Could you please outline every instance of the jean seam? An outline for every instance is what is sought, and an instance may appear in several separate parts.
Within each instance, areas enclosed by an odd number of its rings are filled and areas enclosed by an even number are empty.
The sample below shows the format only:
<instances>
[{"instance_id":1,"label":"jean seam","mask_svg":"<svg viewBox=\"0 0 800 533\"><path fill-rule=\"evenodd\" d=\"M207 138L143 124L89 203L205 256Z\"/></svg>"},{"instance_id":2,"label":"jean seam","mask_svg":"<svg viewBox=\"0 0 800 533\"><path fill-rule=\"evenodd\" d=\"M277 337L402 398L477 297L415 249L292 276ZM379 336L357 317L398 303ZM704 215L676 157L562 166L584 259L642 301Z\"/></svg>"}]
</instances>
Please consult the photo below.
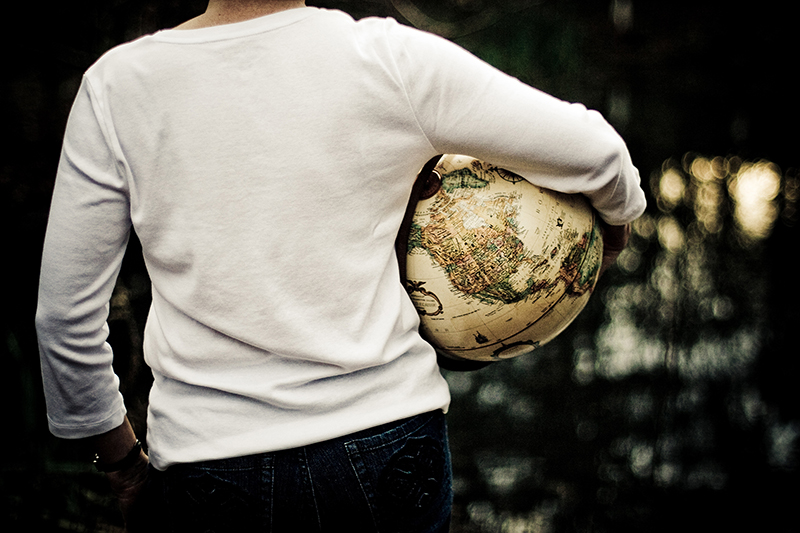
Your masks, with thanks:
<instances>
[{"instance_id":1,"label":"jean seam","mask_svg":"<svg viewBox=\"0 0 800 533\"><path fill-rule=\"evenodd\" d=\"M261 457L260 466L262 492L264 483L268 481L269 501L268 503L269 507L268 520L266 525L268 532L271 532L273 528L274 502L274 489L275 485L274 480L274 464L271 456L265 455Z\"/></svg>"},{"instance_id":2,"label":"jean seam","mask_svg":"<svg viewBox=\"0 0 800 533\"><path fill-rule=\"evenodd\" d=\"M303 466L307 476L311 498L316 516L316 520L319 531L322 529L321 522L322 524L320 512L315 490L313 477L307 455L307 450L305 446L302 449Z\"/></svg>"},{"instance_id":3,"label":"jean seam","mask_svg":"<svg viewBox=\"0 0 800 533\"><path fill-rule=\"evenodd\" d=\"M373 500L369 495L362 480L362 476L363 474L353 460L354 456L360 457L360 451L355 442L349 442L344 444L348 460L354 473L360 489L368 508L373 526L378 530L378 523L371 503Z\"/></svg>"}]
</instances>

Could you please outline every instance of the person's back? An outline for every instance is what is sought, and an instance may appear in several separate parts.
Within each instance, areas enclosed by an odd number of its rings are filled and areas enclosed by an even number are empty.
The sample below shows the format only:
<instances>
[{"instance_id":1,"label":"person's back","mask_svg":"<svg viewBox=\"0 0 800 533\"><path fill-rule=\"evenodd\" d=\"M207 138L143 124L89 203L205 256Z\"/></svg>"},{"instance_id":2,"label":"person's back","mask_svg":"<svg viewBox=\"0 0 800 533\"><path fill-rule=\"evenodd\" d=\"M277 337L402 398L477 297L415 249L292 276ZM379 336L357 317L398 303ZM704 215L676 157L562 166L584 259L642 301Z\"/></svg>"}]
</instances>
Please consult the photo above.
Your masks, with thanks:
<instances>
[{"instance_id":1,"label":"person's back","mask_svg":"<svg viewBox=\"0 0 800 533\"><path fill-rule=\"evenodd\" d=\"M365 31L342 13L310 9L287 11L249 22L190 31L165 31L110 52L87 74L86 81L107 126L122 172L111 175L121 196L129 197L131 220L141 242L153 287L153 304L145 334L145 355L154 375L151 459L160 468L177 461L208 459L209 450L223 445L237 455L306 444L447 405L447 392L428 347L416 333L416 314L400 284L393 244L416 172L434 151L418 127L387 47L384 22L376 21ZM120 231L114 217L95 209L93 227L108 239ZM217 428L220 422L242 429L237 433ZM357 56L357 48L382 51Z\"/></svg>"}]
</instances>

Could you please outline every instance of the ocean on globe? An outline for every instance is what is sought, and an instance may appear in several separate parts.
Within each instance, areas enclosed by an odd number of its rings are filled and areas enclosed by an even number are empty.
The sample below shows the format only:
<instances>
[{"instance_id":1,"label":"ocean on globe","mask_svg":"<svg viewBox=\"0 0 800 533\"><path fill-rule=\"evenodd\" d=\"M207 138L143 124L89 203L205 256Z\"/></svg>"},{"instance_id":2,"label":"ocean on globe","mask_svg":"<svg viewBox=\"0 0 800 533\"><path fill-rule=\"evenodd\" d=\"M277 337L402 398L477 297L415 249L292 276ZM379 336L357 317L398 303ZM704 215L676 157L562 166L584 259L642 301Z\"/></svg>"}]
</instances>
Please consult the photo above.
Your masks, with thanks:
<instances>
[{"instance_id":1,"label":"ocean on globe","mask_svg":"<svg viewBox=\"0 0 800 533\"><path fill-rule=\"evenodd\" d=\"M443 355L456 359L491 361L515 357L529 353L559 335L585 307L597 281L602 259L602 234L594 211L582 195L561 193L539 187L510 172L474 158L461 155L444 155L437 164L431 178L440 182L435 193L419 200L410 226L406 262L406 288L420 316L422 335Z\"/></svg>"}]
</instances>

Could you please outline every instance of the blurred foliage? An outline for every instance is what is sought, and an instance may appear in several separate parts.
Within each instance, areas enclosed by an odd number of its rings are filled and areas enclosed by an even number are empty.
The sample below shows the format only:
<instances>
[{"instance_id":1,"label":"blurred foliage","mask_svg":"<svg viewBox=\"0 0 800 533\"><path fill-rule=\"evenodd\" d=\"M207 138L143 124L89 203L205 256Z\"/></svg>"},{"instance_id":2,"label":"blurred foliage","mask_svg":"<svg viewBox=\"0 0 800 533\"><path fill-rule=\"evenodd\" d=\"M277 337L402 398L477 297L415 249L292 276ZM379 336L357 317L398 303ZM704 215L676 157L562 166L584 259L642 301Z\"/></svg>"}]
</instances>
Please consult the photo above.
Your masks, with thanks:
<instances>
[{"instance_id":1,"label":"blurred foliage","mask_svg":"<svg viewBox=\"0 0 800 533\"><path fill-rule=\"evenodd\" d=\"M798 238L798 161L794 88L787 80L798 54L793 21L784 2L764 1L755 6L709 1L636 2L629 0L322 0L307 4L346 10L354 16L387 15L452 39L499 68L560 98L581 102L604 113L627 140L651 201L647 214L636 223L630 247L602 281L588 307L564 335L531 356L494 365L476 373L447 374L454 397L449 417L456 483L455 532L653 531L746 528L787 532L799 529L791 504L798 499L800 416L797 386L798 287L789 255ZM6 531L119 531L121 521L103 479L88 467L88 452L78 444L55 440L47 433L33 324L41 247L63 128L83 71L109 47L195 16L205 8L202 0L94 0L47 6L16 2L6 7L6 20L29 32L2 32L5 65L0 92L0 119L6 132L0 173L0 235L5 260L0 317L0 354L9 378L3 382L4 428L0 513ZM111 341L135 426L143 431L149 373L142 363L140 340L149 301L149 283L134 237L112 302Z\"/></svg>"}]
</instances>

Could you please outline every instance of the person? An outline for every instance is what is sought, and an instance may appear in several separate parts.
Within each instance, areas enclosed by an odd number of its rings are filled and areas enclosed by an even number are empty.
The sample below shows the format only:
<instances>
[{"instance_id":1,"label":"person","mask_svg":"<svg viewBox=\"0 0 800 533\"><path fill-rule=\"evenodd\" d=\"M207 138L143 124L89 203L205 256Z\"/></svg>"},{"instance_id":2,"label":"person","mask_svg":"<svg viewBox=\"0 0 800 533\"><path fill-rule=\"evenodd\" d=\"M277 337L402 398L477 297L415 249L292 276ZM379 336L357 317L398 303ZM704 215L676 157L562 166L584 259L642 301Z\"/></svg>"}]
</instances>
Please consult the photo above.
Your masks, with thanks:
<instances>
[{"instance_id":1,"label":"person","mask_svg":"<svg viewBox=\"0 0 800 533\"><path fill-rule=\"evenodd\" d=\"M553 98L502 73L445 39L378 17L356 21L340 11L308 7L296 0L210 0L204 14L175 28L160 31L107 51L84 75L66 128L44 245L36 321L49 426L56 437L88 440L97 452L97 467L106 472L130 529L153 531L447 531L453 490L445 421L450 395L432 347L418 335L419 318L401 282L394 244L418 170L437 153L464 153L504 167L546 188L586 195L606 224L607 266L625 245L630 222L643 212L646 200L624 141L597 112ZM109 301L131 229L139 236L153 292L142 348L154 380L149 396L146 454L128 421L106 338Z\"/></svg>"}]
</instances>

